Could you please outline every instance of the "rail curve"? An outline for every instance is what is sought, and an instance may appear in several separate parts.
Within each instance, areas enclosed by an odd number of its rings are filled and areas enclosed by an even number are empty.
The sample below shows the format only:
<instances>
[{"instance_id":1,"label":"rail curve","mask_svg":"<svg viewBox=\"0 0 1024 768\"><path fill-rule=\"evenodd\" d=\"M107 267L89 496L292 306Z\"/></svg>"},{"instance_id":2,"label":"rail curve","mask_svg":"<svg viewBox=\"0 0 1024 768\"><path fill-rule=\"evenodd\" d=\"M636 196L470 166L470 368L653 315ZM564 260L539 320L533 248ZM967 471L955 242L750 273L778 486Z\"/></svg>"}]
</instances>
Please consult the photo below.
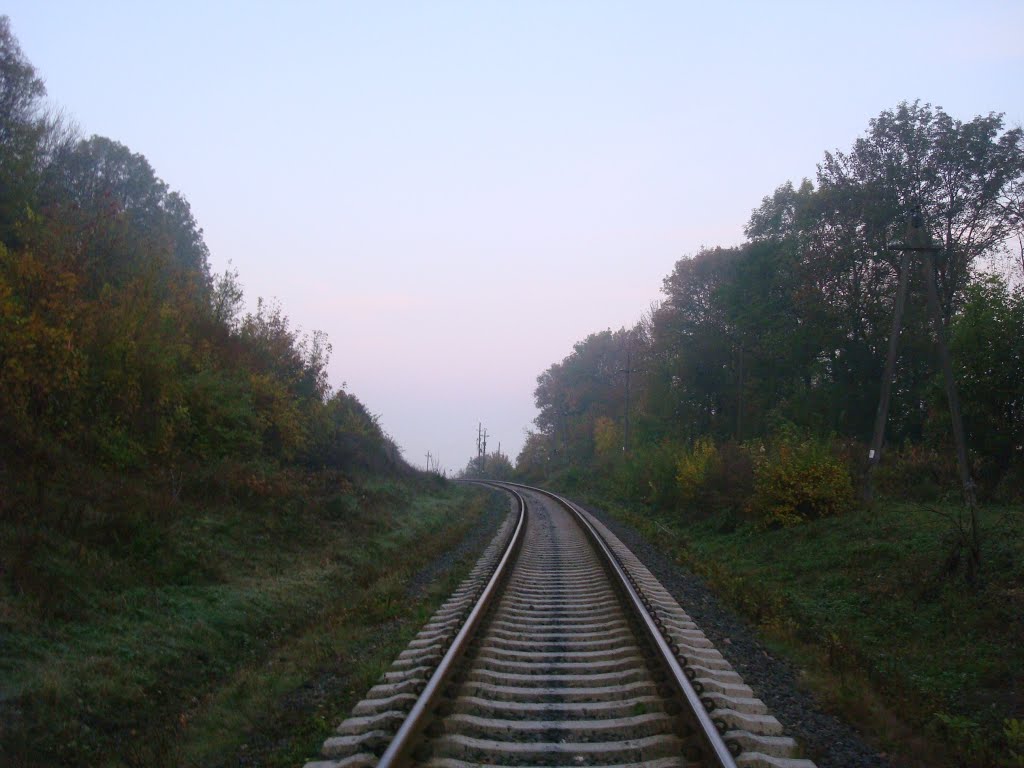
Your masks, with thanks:
<instances>
[{"instance_id":1,"label":"rail curve","mask_svg":"<svg viewBox=\"0 0 1024 768\"><path fill-rule=\"evenodd\" d=\"M545 490L512 483L485 483L511 494L511 513L464 583L438 611L322 748L323 759L305 764L307 768L388 768L411 765L458 768L474 765L581 765L742 768L815 768L811 761L797 758L797 746L680 607L636 557L594 517L569 500Z\"/></svg>"}]
</instances>

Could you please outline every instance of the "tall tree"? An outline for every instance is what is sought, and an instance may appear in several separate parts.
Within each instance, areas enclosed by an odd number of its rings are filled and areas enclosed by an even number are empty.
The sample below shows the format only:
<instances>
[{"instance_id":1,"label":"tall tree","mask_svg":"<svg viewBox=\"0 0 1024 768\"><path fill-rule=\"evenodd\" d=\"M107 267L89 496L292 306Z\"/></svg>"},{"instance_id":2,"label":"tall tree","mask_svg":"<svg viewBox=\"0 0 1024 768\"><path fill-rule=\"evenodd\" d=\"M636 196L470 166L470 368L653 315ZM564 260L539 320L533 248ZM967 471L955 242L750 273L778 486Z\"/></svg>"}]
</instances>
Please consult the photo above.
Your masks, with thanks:
<instances>
[{"instance_id":1,"label":"tall tree","mask_svg":"<svg viewBox=\"0 0 1024 768\"><path fill-rule=\"evenodd\" d=\"M168 277L167 282L190 280L197 295L206 298L210 289L209 253L187 201L158 178L145 157L110 139L95 137L63 146L48 165L41 192L41 206L48 217L64 222L65 250L76 260L89 285L98 292L104 282L128 280L154 270Z\"/></svg>"},{"instance_id":2,"label":"tall tree","mask_svg":"<svg viewBox=\"0 0 1024 768\"><path fill-rule=\"evenodd\" d=\"M895 262L887 247L902 238L905 217L912 208L920 207L936 241L943 249L937 264L940 289L947 318L955 311L978 259L998 252L1014 229L1013 212L1006 207L1007 199L1024 174L1024 134L1020 128L1004 129L1003 115L992 113L964 122L954 119L939 107L905 102L871 120L867 135L858 139L849 153L827 153L817 175L821 194L835 196L837 218L857 223L846 239L846 247L858 249L866 259Z\"/></svg>"},{"instance_id":3,"label":"tall tree","mask_svg":"<svg viewBox=\"0 0 1024 768\"><path fill-rule=\"evenodd\" d=\"M15 244L15 225L26 215L26 207L30 204L35 181L39 168L40 150L46 131L46 121L42 114L42 102L46 92L43 81L26 58L11 31L8 17L0 15L0 242L10 246Z\"/></svg>"},{"instance_id":4,"label":"tall tree","mask_svg":"<svg viewBox=\"0 0 1024 768\"><path fill-rule=\"evenodd\" d=\"M733 327L719 300L719 291L729 278L740 253L735 249L705 249L691 258L680 259L662 285L666 297L653 318L653 355L657 362L650 373L662 380L651 384L651 403L661 420L670 425L677 436L703 434L726 435L735 421L730 394L733 390Z\"/></svg>"},{"instance_id":5,"label":"tall tree","mask_svg":"<svg viewBox=\"0 0 1024 768\"><path fill-rule=\"evenodd\" d=\"M551 443L551 455L558 464L586 462L593 457L595 448L595 426L601 417L625 428L627 374L642 359L641 347L642 337L634 330L621 329L614 332L608 330L591 335L574 346L573 352L560 363L554 364L538 377L535 400L539 413L535 421L540 431Z\"/></svg>"},{"instance_id":6,"label":"tall tree","mask_svg":"<svg viewBox=\"0 0 1024 768\"><path fill-rule=\"evenodd\" d=\"M996 328L996 321L982 321L972 283L980 263L1001 253L1010 237L1024 232L1024 142L1020 128L1004 130L1002 115L991 114L963 122L930 105L914 101L879 114L849 152L826 152L814 182L784 183L753 212L745 230L749 241L736 248L708 248L678 261L662 285L665 298L637 337L642 364L634 366L615 358L616 341L609 332L591 335L537 380L538 434L525 458L548 466L590 462L596 446L605 450L624 424L613 404L624 395L613 371L638 366L631 416L637 442L687 442L704 435L725 439L760 436L781 418L822 434L834 433L865 440L870 436L889 337L900 261L893 247L902 240L908 210L921 206L933 238L944 246L937 261L945 318L957 318L970 291L972 327ZM936 372L934 347L923 300L908 303L890 415L890 435L896 440L921 438L936 412L927 394ZM909 274L912 290L921 291L916 265ZM540 451L540 438L548 438L550 451Z\"/></svg>"}]
</instances>

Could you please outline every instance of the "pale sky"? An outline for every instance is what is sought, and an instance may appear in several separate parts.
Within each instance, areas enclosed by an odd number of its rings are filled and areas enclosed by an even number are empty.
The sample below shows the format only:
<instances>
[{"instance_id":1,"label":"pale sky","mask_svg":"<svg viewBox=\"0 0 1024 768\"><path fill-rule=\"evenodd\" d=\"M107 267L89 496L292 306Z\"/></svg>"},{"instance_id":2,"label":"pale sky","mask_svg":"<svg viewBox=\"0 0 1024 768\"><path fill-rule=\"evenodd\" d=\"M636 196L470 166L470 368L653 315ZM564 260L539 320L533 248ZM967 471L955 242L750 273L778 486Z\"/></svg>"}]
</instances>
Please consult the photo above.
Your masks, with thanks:
<instances>
[{"instance_id":1,"label":"pale sky","mask_svg":"<svg viewBox=\"0 0 1024 768\"><path fill-rule=\"evenodd\" d=\"M478 421L514 460L534 416L535 377L591 332L633 324L654 300L676 260L705 246L738 244L751 211L781 183L812 176L825 150L847 150L877 113L914 98L941 106L958 119L1005 111L1008 126L1024 123L1024 2L566 2L134 2L10 0L2 5L27 56L46 81L50 100L76 121L84 135L105 135L146 156L159 176L189 199L219 273L231 262L239 270L248 300L277 297L295 326L326 331L332 343L331 382L348 386L380 419L412 463L423 466L428 449L453 471L475 453Z\"/></svg>"}]
</instances>

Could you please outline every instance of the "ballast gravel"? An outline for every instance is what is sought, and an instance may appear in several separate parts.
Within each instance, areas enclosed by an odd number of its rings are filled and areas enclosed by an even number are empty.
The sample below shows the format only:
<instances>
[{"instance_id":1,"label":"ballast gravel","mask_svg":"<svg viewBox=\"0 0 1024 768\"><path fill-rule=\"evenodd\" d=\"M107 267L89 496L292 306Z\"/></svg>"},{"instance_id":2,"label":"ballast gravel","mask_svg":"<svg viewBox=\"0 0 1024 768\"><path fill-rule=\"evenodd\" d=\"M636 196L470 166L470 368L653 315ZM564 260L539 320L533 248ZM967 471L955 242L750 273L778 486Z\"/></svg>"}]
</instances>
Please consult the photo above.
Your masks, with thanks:
<instances>
[{"instance_id":1,"label":"ballast gravel","mask_svg":"<svg viewBox=\"0 0 1024 768\"><path fill-rule=\"evenodd\" d=\"M687 612L743 679L768 706L771 714L781 721L787 732L804 745L807 757L815 761L820 768L892 768L890 761L868 745L854 729L823 710L813 697L798 687L798 672L790 662L772 656L759 641L753 628L743 619L719 601L700 577L680 566L652 545L634 528L599 509L581 505L609 528L647 567Z\"/></svg>"}]
</instances>

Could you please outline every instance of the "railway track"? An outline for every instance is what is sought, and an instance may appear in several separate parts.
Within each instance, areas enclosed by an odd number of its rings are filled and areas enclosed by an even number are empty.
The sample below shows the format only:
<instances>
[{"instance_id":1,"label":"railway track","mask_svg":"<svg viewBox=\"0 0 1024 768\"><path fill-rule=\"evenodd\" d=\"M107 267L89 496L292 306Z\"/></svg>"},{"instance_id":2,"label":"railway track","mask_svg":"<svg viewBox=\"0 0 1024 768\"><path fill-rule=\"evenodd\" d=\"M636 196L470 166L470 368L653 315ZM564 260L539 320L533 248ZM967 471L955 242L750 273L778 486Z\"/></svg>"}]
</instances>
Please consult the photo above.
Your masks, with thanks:
<instances>
[{"instance_id":1,"label":"railway track","mask_svg":"<svg viewBox=\"0 0 1024 768\"><path fill-rule=\"evenodd\" d=\"M813 762L797 758L797 743L782 734L782 728L670 595L620 541L593 517L569 501L539 489L504 483L496 484L512 496L512 511L468 578L435 615L323 746L323 758L306 764L306 768L363 768L414 765L453 768L475 765L548 766L625 766L747 768L814 768Z\"/></svg>"}]
</instances>

